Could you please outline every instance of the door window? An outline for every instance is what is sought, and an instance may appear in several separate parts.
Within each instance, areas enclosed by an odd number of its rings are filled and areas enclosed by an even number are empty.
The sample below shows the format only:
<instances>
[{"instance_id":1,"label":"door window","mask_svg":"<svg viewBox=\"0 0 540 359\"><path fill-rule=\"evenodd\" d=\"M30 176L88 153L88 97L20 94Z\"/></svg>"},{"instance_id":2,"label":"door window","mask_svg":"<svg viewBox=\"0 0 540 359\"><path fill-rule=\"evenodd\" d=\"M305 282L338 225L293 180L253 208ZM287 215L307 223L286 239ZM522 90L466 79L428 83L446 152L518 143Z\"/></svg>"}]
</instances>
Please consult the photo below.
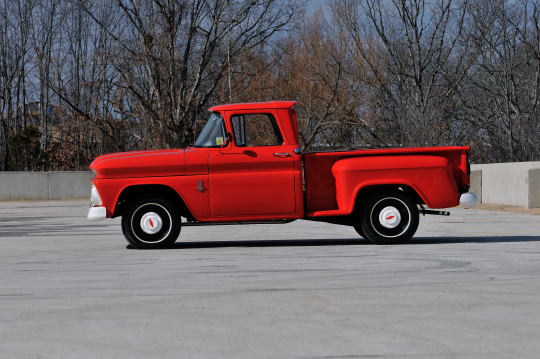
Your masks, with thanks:
<instances>
[{"instance_id":1,"label":"door window","mask_svg":"<svg viewBox=\"0 0 540 359\"><path fill-rule=\"evenodd\" d=\"M283 140L274 116L270 114L243 114L232 116L232 125L234 134L235 142L238 147L274 146L283 145Z\"/></svg>"}]
</instances>

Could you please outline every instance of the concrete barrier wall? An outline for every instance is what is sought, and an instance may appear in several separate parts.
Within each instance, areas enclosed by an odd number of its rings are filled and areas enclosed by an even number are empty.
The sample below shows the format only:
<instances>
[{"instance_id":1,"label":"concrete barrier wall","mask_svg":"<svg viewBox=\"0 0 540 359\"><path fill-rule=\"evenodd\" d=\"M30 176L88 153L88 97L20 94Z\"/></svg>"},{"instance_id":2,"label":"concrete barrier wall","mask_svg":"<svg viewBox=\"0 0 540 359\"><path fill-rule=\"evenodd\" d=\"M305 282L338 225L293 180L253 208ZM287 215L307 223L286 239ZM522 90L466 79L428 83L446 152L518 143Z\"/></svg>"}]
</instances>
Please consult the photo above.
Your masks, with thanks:
<instances>
[{"instance_id":1,"label":"concrete barrier wall","mask_svg":"<svg viewBox=\"0 0 540 359\"><path fill-rule=\"evenodd\" d=\"M91 183L90 179L94 176L94 172L49 172L49 178L48 189L49 199L54 200L69 199L90 198L91 187Z\"/></svg>"},{"instance_id":2,"label":"concrete barrier wall","mask_svg":"<svg viewBox=\"0 0 540 359\"><path fill-rule=\"evenodd\" d=\"M471 192L475 193L481 203L522 206L528 208L536 208L540 207L540 162L520 162L516 163L507 163L485 164L471 165Z\"/></svg>"},{"instance_id":3,"label":"concrete barrier wall","mask_svg":"<svg viewBox=\"0 0 540 359\"><path fill-rule=\"evenodd\" d=\"M519 163L507 163L471 165L471 192L476 194L480 203L522 206L528 208L540 208L540 162L523 162ZM93 172L0 172L0 201L21 200L51 200L74 199L87 199L90 195L90 179L94 176Z\"/></svg>"},{"instance_id":4,"label":"concrete barrier wall","mask_svg":"<svg viewBox=\"0 0 540 359\"><path fill-rule=\"evenodd\" d=\"M528 203L527 208L540 208L540 169L530 169L528 177Z\"/></svg>"},{"instance_id":5,"label":"concrete barrier wall","mask_svg":"<svg viewBox=\"0 0 540 359\"><path fill-rule=\"evenodd\" d=\"M470 177L470 187L469 192L470 192L476 195L479 203L481 203L482 197L482 171L478 170L474 171L471 170Z\"/></svg>"},{"instance_id":6,"label":"concrete barrier wall","mask_svg":"<svg viewBox=\"0 0 540 359\"><path fill-rule=\"evenodd\" d=\"M0 200L25 200L29 199L36 200L48 200L48 190L49 178L48 173L34 172L36 173L26 172L0 172Z\"/></svg>"},{"instance_id":7,"label":"concrete barrier wall","mask_svg":"<svg viewBox=\"0 0 540 359\"><path fill-rule=\"evenodd\" d=\"M85 199L90 197L90 192L91 184L90 179L94 176L93 172L0 172L0 201L23 200L51 200L74 199Z\"/></svg>"}]
</instances>

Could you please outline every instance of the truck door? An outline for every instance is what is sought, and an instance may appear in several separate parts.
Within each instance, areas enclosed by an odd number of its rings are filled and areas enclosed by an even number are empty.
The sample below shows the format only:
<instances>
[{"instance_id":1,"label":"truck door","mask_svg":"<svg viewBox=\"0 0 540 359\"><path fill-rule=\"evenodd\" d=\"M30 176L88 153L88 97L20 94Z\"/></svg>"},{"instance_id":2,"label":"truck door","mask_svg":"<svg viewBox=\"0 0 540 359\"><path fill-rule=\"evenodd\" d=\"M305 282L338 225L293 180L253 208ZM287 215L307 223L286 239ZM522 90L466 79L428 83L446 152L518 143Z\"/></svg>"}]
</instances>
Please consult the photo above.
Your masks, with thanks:
<instances>
[{"instance_id":1,"label":"truck door","mask_svg":"<svg viewBox=\"0 0 540 359\"><path fill-rule=\"evenodd\" d=\"M295 202L293 163L293 152L285 137L279 123L278 113L274 110L259 110L227 113L227 127L232 130L233 138L231 146L211 153L209 159L209 180L211 217L226 217L242 215L285 214L295 212L296 207Z\"/></svg>"}]
</instances>

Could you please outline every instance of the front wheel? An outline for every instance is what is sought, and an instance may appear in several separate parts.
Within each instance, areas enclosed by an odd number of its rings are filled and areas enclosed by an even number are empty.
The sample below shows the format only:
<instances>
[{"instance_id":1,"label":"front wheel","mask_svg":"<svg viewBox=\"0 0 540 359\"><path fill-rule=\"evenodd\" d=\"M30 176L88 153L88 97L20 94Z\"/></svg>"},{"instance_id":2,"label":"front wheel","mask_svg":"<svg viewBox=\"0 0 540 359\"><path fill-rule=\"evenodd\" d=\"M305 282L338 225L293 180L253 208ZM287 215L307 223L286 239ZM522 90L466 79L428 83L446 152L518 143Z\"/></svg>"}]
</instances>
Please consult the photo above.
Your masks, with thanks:
<instances>
[{"instance_id":1,"label":"front wheel","mask_svg":"<svg viewBox=\"0 0 540 359\"><path fill-rule=\"evenodd\" d=\"M366 238L377 244L397 244L406 242L416 233L419 223L419 213L416 204L405 194L398 192L385 192L370 197L366 202L361 215L361 226Z\"/></svg>"},{"instance_id":2,"label":"front wheel","mask_svg":"<svg viewBox=\"0 0 540 359\"><path fill-rule=\"evenodd\" d=\"M181 229L181 217L174 203L162 197L155 196L145 196L133 200L125 209L121 220L123 234L128 242L136 248L141 249L150 249L167 248L172 246L178 237Z\"/></svg>"},{"instance_id":3,"label":"front wheel","mask_svg":"<svg viewBox=\"0 0 540 359\"><path fill-rule=\"evenodd\" d=\"M361 226L362 225L355 225L354 228L359 235L363 238L366 238L366 236Z\"/></svg>"}]
</instances>

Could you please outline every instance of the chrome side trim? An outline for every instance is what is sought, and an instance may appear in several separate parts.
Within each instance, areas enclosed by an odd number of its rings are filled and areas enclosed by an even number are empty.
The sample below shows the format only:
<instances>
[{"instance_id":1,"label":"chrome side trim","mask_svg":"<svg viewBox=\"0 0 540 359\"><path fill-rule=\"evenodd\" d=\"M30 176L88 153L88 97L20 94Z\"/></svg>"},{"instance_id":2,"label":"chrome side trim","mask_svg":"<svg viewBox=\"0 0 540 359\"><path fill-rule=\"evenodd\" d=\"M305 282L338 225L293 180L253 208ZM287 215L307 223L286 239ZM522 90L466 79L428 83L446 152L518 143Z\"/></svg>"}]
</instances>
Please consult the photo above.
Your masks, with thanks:
<instances>
[{"instance_id":1,"label":"chrome side trim","mask_svg":"<svg viewBox=\"0 0 540 359\"><path fill-rule=\"evenodd\" d=\"M284 224L292 222L296 220L297 219L287 219L285 220L277 220L259 221L255 221L233 222L184 222L182 223L182 227L187 226L202 226L225 225L239 225L262 224Z\"/></svg>"}]
</instances>

